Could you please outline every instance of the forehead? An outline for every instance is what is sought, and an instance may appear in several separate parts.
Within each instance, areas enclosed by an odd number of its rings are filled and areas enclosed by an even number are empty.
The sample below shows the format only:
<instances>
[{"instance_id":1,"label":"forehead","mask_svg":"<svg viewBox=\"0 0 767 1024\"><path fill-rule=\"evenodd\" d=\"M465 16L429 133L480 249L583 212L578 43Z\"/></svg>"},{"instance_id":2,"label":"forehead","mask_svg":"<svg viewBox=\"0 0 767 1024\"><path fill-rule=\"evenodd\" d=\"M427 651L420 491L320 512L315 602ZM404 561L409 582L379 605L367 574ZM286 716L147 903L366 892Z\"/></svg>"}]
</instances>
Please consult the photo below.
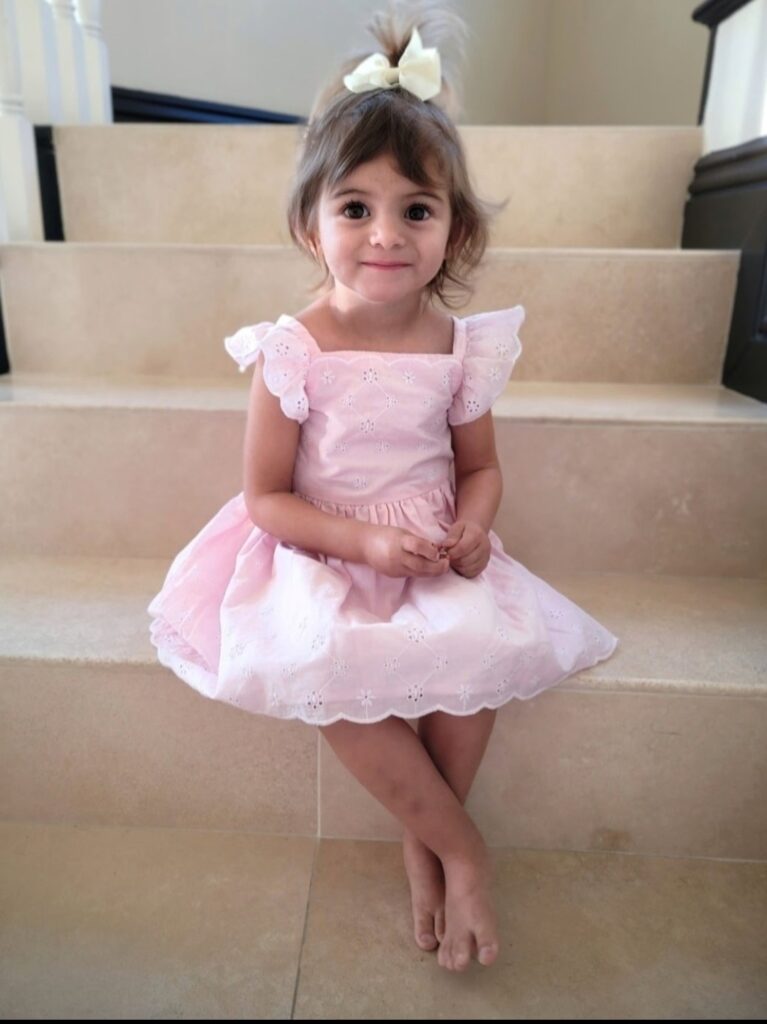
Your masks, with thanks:
<instances>
[{"instance_id":1,"label":"forehead","mask_svg":"<svg viewBox=\"0 0 767 1024\"><path fill-rule=\"evenodd\" d=\"M429 194L446 197L447 191L437 175L433 174L431 168L426 169L432 178L434 185L421 185L401 174L391 159L385 156L381 156L375 159L361 164L332 186L326 186L325 192L331 196L335 196L342 192L354 191L365 192L373 195L383 193L396 193L404 196Z\"/></svg>"}]
</instances>

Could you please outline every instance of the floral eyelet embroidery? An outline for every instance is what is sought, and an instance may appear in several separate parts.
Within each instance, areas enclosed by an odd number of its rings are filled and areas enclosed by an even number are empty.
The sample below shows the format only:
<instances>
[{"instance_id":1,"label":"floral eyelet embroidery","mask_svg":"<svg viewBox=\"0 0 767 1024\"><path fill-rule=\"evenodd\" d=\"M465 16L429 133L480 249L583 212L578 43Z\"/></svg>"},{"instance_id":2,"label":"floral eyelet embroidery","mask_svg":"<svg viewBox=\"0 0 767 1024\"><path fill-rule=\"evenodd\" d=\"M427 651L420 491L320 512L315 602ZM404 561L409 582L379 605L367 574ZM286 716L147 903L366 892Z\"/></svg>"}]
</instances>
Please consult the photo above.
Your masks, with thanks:
<instances>
[{"instance_id":1,"label":"floral eyelet embroidery","mask_svg":"<svg viewBox=\"0 0 767 1024\"><path fill-rule=\"evenodd\" d=\"M324 704L324 699L322 694L316 690L312 690L305 694L304 699L305 706L310 712L315 712L321 709Z\"/></svg>"},{"instance_id":2,"label":"floral eyelet embroidery","mask_svg":"<svg viewBox=\"0 0 767 1024\"><path fill-rule=\"evenodd\" d=\"M422 699L424 694L423 684L417 683L408 686L407 693L407 699L415 703Z\"/></svg>"}]
</instances>

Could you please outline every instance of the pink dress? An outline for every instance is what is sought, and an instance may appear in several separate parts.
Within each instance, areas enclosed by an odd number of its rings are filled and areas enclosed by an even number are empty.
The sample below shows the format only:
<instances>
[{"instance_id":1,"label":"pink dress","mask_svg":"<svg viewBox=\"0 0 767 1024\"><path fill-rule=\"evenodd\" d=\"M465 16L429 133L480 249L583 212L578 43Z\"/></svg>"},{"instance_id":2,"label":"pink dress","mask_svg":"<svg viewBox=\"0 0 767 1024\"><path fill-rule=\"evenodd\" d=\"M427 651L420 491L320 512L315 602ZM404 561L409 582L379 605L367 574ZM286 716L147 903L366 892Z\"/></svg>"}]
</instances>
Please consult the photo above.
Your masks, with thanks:
<instances>
[{"instance_id":1,"label":"pink dress","mask_svg":"<svg viewBox=\"0 0 767 1024\"><path fill-rule=\"evenodd\" d=\"M282 542L250 521L242 491L226 503L174 558L161 589L148 606L151 639L160 662L201 694L253 713L323 725L341 719L368 724L392 715L410 719L438 710L461 716L530 697L613 654L618 639L587 613L504 552L500 539L490 530L491 558L483 573L468 579L452 569L438 577L389 577L367 566ZM264 380L285 414L301 424L292 491L317 508L339 516L401 527L439 543L456 517L451 428L482 416L503 390L522 348L517 333L526 316L519 306L454 319L453 353L404 355L392 352L322 351L306 328L291 315L241 328L223 343L242 371L264 352Z\"/></svg>"}]
</instances>

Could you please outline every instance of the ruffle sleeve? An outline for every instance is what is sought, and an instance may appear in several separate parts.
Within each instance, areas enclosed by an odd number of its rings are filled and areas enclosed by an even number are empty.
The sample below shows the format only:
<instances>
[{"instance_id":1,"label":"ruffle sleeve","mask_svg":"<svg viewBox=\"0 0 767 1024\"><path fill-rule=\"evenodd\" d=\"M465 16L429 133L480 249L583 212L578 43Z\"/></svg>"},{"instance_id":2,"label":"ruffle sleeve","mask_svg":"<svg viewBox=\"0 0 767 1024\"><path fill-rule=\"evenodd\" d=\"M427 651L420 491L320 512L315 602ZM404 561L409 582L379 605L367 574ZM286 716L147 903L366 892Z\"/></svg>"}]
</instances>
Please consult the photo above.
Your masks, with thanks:
<instances>
[{"instance_id":1,"label":"ruffle sleeve","mask_svg":"<svg viewBox=\"0 0 767 1024\"><path fill-rule=\"evenodd\" d=\"M474 421L489 410L495 400L504 391L514 365L523 349L517 333L526 318L525 309L521 304L511 308L476 314L465 318L466 332L466 346L463 359L463 378L448 410L448 422L451 427Z\"/></svg>"},{"instance_id":2,"label":"ruffle sleeve","mask_svg":"<svg viewBox=\"0 0 767 1024\"><path fill-rule=\"evenodd\" d=\"M259 352L264 353L263 377L268 390L280 400L281 409L285 415L302 423L307 419L309 408L305 385L310 359L310 353L304 341L279 324L266 321L243 327L224 339L224 345L227 352L239 365L240 372L245 372L246 368L257 360Z\"/></svg>"}]
</instances>

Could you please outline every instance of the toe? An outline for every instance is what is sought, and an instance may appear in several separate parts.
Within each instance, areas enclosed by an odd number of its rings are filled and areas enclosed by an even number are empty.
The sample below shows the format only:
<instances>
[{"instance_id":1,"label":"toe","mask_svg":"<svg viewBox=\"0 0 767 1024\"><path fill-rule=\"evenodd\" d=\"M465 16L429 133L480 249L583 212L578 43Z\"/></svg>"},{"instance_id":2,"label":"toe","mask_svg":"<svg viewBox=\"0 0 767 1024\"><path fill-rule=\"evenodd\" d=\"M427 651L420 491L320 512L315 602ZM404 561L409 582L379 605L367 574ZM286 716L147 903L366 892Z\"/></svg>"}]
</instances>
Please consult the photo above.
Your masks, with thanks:
<instances>
[{"instance_id":1,"label":"toe","mask_svg":"<svg viewBox=\"0 0 767 1024\"><path fill-rule=\"evenodd\" d=\"M478 960L481 964L486 966L492 964L495 960L498 954L498 943L488 938L483 940L477 939L478 956Z\"/></svg>"},{"instance_id":2,"label":"toe","mask_svg":"<svg viewBox=\"0 0 767 1024\"><path fill-rule=\"evenodd\" d=\"M438 945L438 940L435 934L433 916L427 912L416 912L415 917L415 939L420 948L427 950L432 950Z\"/></svg>"},{"instance_id":3,"label":"toe","mask_svg":"<svg viewBox=\"0 0 767 1024\"><path fill-rule=\"evenodd\" d=\"M436 912L434 919L434 933L439 942L443 941L445 933L445 916L444 907L440 907Z\"/></svg>"},{"instance_id":4,"label":"toe","mask_svg":"<svg viewBox=\"0 0 767 1024\"><path fill-rule=\"evenodd\" d=\"M460 943L456 949L453 958L453 965L456 970L464 970L468 967L470 960L470 950L467 943Z\"/></svg>"}]
</instances>

